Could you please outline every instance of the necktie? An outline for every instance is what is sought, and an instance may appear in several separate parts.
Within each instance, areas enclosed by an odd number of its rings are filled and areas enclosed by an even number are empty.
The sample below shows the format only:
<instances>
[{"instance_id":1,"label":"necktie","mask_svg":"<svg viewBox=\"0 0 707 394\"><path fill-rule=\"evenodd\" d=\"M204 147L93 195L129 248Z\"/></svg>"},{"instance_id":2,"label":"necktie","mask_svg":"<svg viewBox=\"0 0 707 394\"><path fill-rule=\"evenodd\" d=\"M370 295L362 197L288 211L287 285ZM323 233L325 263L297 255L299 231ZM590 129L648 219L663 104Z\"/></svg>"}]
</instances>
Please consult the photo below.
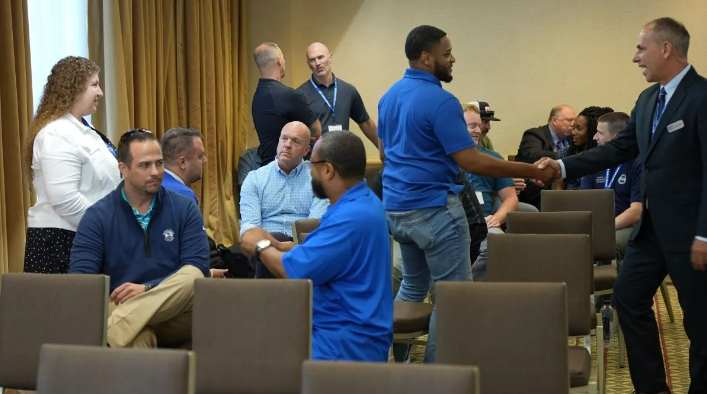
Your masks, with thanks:
<instances>
[{"instance_id":1,"label":"necktie","mask_svg":"<svg viewBox=\"0 0 707 394\"><path fill-rule=\"evenodd\" d=\"M652 139L656 130L665 108L666 90L662 87L661 87L659 96L657 102L657 106L655 111L653 124L651 138Z\"/></svg>"},{"instance_id":2,"label":"necktie","mask_svg":"<svg viewBox=\"0 0 707 394\"><path fill-rule=\"evenodd\" d=\"M555 145L556 151L556 152L560 153L563 148L562 140L558 140Z\"/></svg>"}]
</instances>

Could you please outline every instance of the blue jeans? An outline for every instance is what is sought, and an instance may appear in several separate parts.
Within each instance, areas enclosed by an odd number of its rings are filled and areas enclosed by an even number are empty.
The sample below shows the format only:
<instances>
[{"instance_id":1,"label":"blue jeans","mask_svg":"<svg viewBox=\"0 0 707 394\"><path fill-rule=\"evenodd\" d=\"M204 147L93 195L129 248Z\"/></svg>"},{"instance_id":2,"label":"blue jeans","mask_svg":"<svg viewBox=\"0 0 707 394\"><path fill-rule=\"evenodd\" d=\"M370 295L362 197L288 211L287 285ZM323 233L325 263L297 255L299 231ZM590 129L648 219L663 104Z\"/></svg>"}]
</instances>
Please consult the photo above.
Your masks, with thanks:
<instances>
[{"instance_id":1,"label":"blue jeans","mask_svg":"<svg viewBox=\"0 0 707 394\"><path fill-rule=\"evenodd\" d=\"M431 279L435 282L440 281L471 281L470 236L466 216L460 200L456 195L448 195L447 206L405 211L387 211L388 224L394 238L400 245L403 264L403 279L395 301L423 302L427 295ZM434 308L429 325L429 332L424 363L435 363L436 343L436 314ZM396 361L406 360L410 349L408 344L393 344L393 350Z\"/></svg>"}]
</instances>

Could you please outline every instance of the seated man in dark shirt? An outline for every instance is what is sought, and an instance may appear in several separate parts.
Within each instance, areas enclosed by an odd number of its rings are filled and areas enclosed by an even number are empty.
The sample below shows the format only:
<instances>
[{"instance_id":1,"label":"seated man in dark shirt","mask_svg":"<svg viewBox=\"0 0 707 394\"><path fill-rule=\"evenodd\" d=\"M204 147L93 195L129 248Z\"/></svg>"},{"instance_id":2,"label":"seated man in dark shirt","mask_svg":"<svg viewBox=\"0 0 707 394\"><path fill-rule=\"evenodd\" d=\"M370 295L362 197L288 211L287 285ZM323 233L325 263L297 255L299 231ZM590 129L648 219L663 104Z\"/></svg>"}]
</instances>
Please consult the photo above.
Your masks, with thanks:
<instances>
[{"instance_id":1,"label":"seated man in dark shirt","mask_svg":"<svg viewBox=\"0 0 707 394\"><path fill-rule=\"evenodd\" d=\"M628 239L636 223L640 220L642 209L640 186L643 166L639 157L610 169L582 177L580 190L595 189L613 189L615 193L615 211L616 249L617 259L619 263L624 259ZM598 145L602 145L612 140L627 123L629 119L628 114L621 112L613 112L601 116L598 120L596 133L594 139Z\"/></svg>"},{"instance_id":2,"label":"seated man in dark shirt","mask_svg":"<svg viewBox=\"0 0 707 394\"><path fill-rule=\"evenodd\" d=\"M273 43L267 42L259 45L254 52L254 58L261 75L252 102L252 116L260 144L258 151L262 161L260 165L265 166L275 159L280 132L287 123L294 121L300 121L310 128L313 143L322 133L321 125L317 117L308 106L304 97L293 89L284 85L279 81L285 76L285 59L279 47Z\"/></svg>"}]
</instances>

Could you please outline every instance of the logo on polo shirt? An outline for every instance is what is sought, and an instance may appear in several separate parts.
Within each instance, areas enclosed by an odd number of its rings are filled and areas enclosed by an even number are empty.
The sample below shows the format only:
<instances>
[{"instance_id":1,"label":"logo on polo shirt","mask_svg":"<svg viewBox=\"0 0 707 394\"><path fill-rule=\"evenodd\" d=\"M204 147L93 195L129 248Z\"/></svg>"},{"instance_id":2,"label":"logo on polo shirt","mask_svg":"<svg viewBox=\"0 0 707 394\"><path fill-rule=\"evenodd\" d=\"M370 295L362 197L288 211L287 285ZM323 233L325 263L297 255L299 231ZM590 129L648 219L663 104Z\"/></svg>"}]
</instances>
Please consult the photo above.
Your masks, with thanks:
<instances>
[{"instance_id":1,"label":"logo on polo shirt","mask_svg":"<svg viewBox=\"0 0 707 394\"><path fill-rule=\"evenodd\" d=\"M172 242L174 239L174 231L170 229L168 229L163 232L164 240L167 242Z\"/></svg>"},{"instance_id":2,"label":"logo on polo shirt","mask_svg":"<svg viewBox=\"0 0 707 394\"><path fill-rule=\"evenodd\" d=\"M626 174L622 174L619 178L617 182L622 185L626 183L627 179Z\"/></svg>"}]
</instances>

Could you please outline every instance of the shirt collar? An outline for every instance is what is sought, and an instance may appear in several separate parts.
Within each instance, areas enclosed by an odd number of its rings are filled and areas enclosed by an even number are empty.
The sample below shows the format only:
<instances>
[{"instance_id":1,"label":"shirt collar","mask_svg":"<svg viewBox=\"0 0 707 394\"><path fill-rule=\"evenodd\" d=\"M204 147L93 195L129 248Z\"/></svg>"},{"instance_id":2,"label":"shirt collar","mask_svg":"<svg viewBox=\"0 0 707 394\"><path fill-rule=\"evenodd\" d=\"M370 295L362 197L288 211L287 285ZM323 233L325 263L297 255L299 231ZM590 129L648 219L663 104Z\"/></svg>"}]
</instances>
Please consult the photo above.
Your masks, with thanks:
<instances>
[{"instance_id":1,"label":"shirt collar","mask_svg":"<svg viewBox=\"0 0 707 394\"><path fill-rule=\"evenodd\" d=\"M347 190L340 198L335 205L338 205L339 202L351 201L355 199L360 196L364 195L370 191L365 180Z\"/></svg>"},{"instance_id":2,"label":"shirt collar","mask_svg":"<svg viewBox=\"0 0 707 394\"><path fill-rule=\"evenodd\" d=\"M669 82L665 86L661 86L666 90L666 103L668 102L680 83L691 67L689 63L682 71Z\"/></svg>"},{"instance_id":3,"label":"shirt collar","mask_svg":"<svg viewBox=\"0 0 707 394\"><path fill-rule=\"evenodd\" d=\"M164 172L170 175L171 176L176 180L185 185L186 185L184 181L182 180L180 176L177 175L177 174L166 168L164 168Z\"/></svg>"},{"instance_id":4,"label":"shirt collar","mask_svg":"<svg viewBox=\"0 0 707 394\"><path fill-rule=\"evenodd\" d=\"M427 81L433 83L437 85L441 88L441 83L439 79L432 74L428 72L411 68L405 70L404 78L419 79Z\"/></svg>"},{"instance_id":5,"label":"shirt collar","mask_svg":"<svg viewBox=\"0 0 707 394\"><path fill-rule=\"evenodd\" d=\"M90 126L88 126L74 117L71 113L66 113L63 117L71 122L81 129L83 131L87 131L92 130Z\"/></svg>"},{"instance_id":6,"label":"shirt collar","mask_svg":"<svg viewBox=\"0 0 707 394\"><path fill-rule=\"evenodd\" d=\"M560 140L560 138L556 133L552 127L551 124L548 123L548 127L550 131L552 138L553 142L553 146L555 146Z\"/></svg>"},{"instance_id":7,"label":"shirt collar","mask_svg":"<svg viewBox=\"0 0 707 394\"><path fill-rule=\"evenodd\" d=\"M329 86L319 83L316 78L315 79L313 73L310 77L310 80L314 82L317 86L325 88L327 88L334 85L335 80L336 82L336 77L334 73L332 71L332 82Z\"/></svg>"},{"instance_id":8,"label":"shirt collar","mask_svg":"<svg viewBox=\"0 0 707 394\"><path fill-rule=\"evenodd\" d=\"M274 167L278 173L282 174L284 176L290 176L299 175L299 174L304 166L304 164L306 160L303 159L290 173L290 174L285 173L279 166L279 164L276 157L276 159L271 163L274 163Z\"/></svg>"},{"instance_id":9,"label":"shirt collar","mask_svg":"<svg viewBox=\"0 0 707 394\"><path fill-rule=\"evenodd\" d=\"M151 214L155 205L157 194L153 195L153 198L151 202L150 206L148 210L145 214L142 214L136 209L131 205L124 191L124 187L122 184L120 187L122 197L128 204L131 208L135 216L146 216Z\"/></svg>"}]
</instances>

